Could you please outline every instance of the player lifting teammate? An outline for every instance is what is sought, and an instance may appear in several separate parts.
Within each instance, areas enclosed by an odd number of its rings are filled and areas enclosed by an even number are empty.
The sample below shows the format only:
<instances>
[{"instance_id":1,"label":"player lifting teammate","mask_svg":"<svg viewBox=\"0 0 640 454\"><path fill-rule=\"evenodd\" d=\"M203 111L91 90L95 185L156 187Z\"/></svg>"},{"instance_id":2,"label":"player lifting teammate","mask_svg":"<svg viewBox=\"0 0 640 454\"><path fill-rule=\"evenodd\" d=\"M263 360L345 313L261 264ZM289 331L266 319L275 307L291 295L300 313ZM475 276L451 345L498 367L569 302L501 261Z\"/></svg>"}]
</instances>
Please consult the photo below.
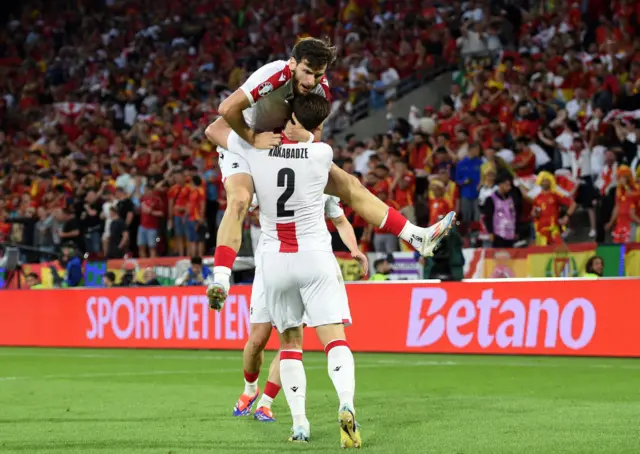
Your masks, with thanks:
<instances>
[{"instance_id":1,"label":"player lifting teammate","mask_svg":"<svg viewBox=\"0 0 640 454\"><path fill-rule=\"evenodd\" d=\"M251 154L250 162L256 194L260 204L260 221L262 233L258 247L265 303L271 320L280 334L280 369L282 386L293 417L291 441L308 442L310 435L310 426L306 414L306 377L302 361L302 331L304 322L314 328L327 353L329 374L339 398L338 415L342 447L359 448L362 444L360 433L356 425L354 401L355 387L355 369L353 356L346 340L343 322L345 312L346 296L331 245L331 237L326 227L323 195L332 163L333 151L327 144L294 142L284 136L282 145L269 150L258 150L238 139L235 147L244 149ZM308 131L319 127L330 112L330 103L321 95L310 94L292 99L293 118Z\"/></svg>"},{"instance_id":2,"label":"player lifting teammate","mask_svg":"<svg viewBox=\"0 0 640 454\"><path fill-rule=\"evenodd\" d=\"M263 353L272 331L272 324L265 298L263 282L260 249L258 247L255 256L256 269L251 295L250 316L251 330L243 351L243 367L245 387L233 410L233 416L248 416L260 392L258 384L258 379L263 359ZM343 242L348 248L352 255L361 265L365 275L368 271L368 262L366 256L358 248L358 244L353 228L346 217L338 199L334 196L324 195L323 200L325 215L335 226ZM276 421L270 406L281 388L279 368L279 355L276 355L269 368L267 382L262 396L258 402L254 417L257 421L268 422ZM351 323L351 318L346 291L338 262L335 260L336 275L341 279L343 308L342 322L347 326ZM305 319L305 324L314 326L314 321ZM255 195L252 207L257 206L257 199Z\"/></svg>"},{"instance_id":3,"label":"player lifting teammate","mask_svg":"<svg viewBox=\"0 0 640 454\"><path fill-rule=\"evenodd\" d=\"M329 99L329 87L324 73L335 57L335 49L327 42L314 38L305 38L296 43L289 61L275 61L262 67L252 74L242 86L220 104L219 110L221 117L207 127L206 133L209 140L220 147L220 165L223 176L227 198L227 207L218 231L217 246L214 257L214 281L207 289L210 307L220 310L229 291L231 270L241 243L242 225L254 192L254 184L248 160L252 159L241 149L234 150L233 144L238 137L257 149L269 149L280 144L280 135L273 132L284 127L289 117L290 108L289 103L295 96L317 94ZM357 179L332 164L325 192L338 197L354 209L365 221L399 237L409 243L423 255L430 255L452 225L456 213L451 212L441 221L428 228L420 228L407 221L398 211L390 208L361 185ZM301 142L319 140L322 132L320 124L311 133L299 123L288 123L285 133L289 139Z\"/></svg>"}]
</instances>

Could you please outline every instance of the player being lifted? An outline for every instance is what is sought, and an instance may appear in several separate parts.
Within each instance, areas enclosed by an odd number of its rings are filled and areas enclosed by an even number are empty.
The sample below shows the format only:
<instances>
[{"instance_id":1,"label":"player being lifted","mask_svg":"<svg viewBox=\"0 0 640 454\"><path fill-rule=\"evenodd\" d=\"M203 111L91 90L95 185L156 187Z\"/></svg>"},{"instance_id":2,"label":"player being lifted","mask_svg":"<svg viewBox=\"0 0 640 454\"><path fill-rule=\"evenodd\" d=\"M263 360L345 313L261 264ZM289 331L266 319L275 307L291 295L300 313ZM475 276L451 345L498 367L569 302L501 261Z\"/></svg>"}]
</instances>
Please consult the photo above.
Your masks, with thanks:
<instances>
[{"instance_id":1,"label":"player being lifted","mask_svg":"<svg viewBox=\"0 0 640 454\"><path fill-rule=\"evenodd\" d=\"M260 253L259 247L255 253L256 270L251 295L251 304L250 319L251 327L249 337L243 351L243 368L245 385L244 390L233 409L233 416L248 416L260 392L258 385L258 379L264 356L263 352L272 333L272 323L267 308L264 291ZM360 263L365 275L368 271L368 262L366 256L358 248L358 244L353 228L346 217L338 199L334 196L324 195L323 202L325 215L335 226L343 242L348 248L354 258ZM271 408L272 403L281 388L279 368L279 355L276 355L269 367L268 377L264 391L258 403L253 419L264 422L271 422L275 421ZM351 318L346 291L338 262L335 260L336 275L341 279L342 291L342 303L343 307L342 322L346 326L351 323ZM254 195L252 208L257 207L257 199ZM305 320L305 324L313 326L313 321Z\"/></svg>"},{"instance_id":2,"label":"player being lifted","mask_svg":"<svg viewBox=\"0 0 640 454\"><path fill-rule=\"evenodd\" d=\"M335 387L339 400L338 415L342 447L359 448L363 444L355 419L354 395L355 391L355 371L354 360L345 336L343 321L346 301L341 276L337 269L329 232L326 227L323 195L332 163L333 151L327 144L292 142L284 136L282 145L268 150L258 150L233 137L235 147L247 149L251 154L250 162L256 194L260 205L260 222L262 232L258 246L264 296L270 318L280 334L280 370L282 385L293 419L291 441L309 442L310 426L306 414L306 377L302 361L302 341L303 321L315 329L327 355L329 375ZM330 112L330 103L321 95L309 94L296 97L291 102L294 117L307 131L319 127Z\"/></svg>"},{"instance_id":3,"label":"player being lifted","mask_svg":"<svg viewBox=\"0 0 640 454\"><path fill-rule=\"evenodd\" d=\"M242 225L254 192L254 184L246 152L234 149L228 143L231 136L238 136L253 147L259 149L269 149L280 144L280 134L272 132L284 127L289 118L290 108L289 103L295 96L317 94L329 98L329 87L324 73L335 57L335 48L325 41L314 38L305 38L296 43L289 61L275 61L262 67L252 74L242 86L220 104L219 111L222 116L206 128L206 134L209 140L220 147L220 167L223 175L228 205L218 230L217 246L214 257L214 278L207 290L210 307L220 310L229 291L231 270L241 243ZM423 255L431 255L454 221L455 213L451 212L439 222L428 228L423 228L413 225L396 210L389 207L361 185L358 179L332 164L325 192L338 197L356 211L367 223L379 226L383 231L391 233L408 242ZM310 132L300 124L289 123L285 131L289 139L304 142L312 142L321 138L321 124Z\"/></svg>"}]
</instances>

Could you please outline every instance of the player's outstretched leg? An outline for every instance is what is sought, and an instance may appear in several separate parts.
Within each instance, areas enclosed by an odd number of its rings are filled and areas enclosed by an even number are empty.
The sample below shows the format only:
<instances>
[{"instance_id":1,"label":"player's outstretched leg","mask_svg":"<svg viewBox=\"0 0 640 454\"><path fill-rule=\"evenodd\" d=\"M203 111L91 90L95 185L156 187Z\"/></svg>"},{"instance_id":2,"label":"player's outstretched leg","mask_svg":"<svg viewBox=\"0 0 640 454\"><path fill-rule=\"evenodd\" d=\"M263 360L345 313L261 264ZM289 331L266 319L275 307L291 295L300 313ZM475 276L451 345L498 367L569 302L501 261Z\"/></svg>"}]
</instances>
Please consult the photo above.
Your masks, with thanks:
<instances>
[{"instance_id":1,"label":"player's outstretched leg","mask_svg":"<svg viewBox=\"0 0 640 454\"><path fill-rule=\"evenodd\" d=\"M306 415L306 376L302 361L302 326L285 330L281 335L280 370L282 385L293 419L292 434L288 441L299 442L308 442L310 437L310 425Z\"/></svg>"},{"instance_id":2,"label":"player's outstretched leg","mask_svg":"<svg viewBox=\"0 0 640 454\"><path fill-rule=\"evenodd\" d=\"M328 372L336 390L339 400L338 420L340 429L340 443L342 448L360 448L362 444L361 434L356 422L354 401L355 391L355 367L353 355L345 337L343 325L324 325L316 327L319 339L323 342L328 361Z\"/></svg>"},{"instance_id":3,"label":"player's outstretched leg","mask_svg":"<svg viewBox=\"0 0 640 454\"><path fill-rule=\"evenodd\" d=\"M280 352L277 353L270 365L268 378L264 390L263 394L258 403L256 412L254 414L254 419L264 422L276 422L271 407L273 401L281 389L280 372Z\"/></svg>"},{"instance_id":4,"label":"player's outstretched leg","mask_svg":"<svg viewBox=\"0 0 640 454\"><path fill-rule=\"evenodd\" d=\"M324 193L337 196L370 224L378 226L385 232L391 233L407 242L424 256L431 256L444 237L448 234L455 220L455 212L450 212L442 220L427 228L418 227L410 222L396 210L389 207L364 187L358 179L348 174L334 164L331 168L329 180Z\"/></svg>"},{"instance_id":5,"label":"player's outstretched leg","mask_svg":"<svg viewBox=\"0 0 640 454\"><path fill-rule=\"evenodd\" d=\"M270 323L252 323L249 338L244 348L243 355L243 367L245 387L243 392L234 407L233 412L233 416L248 416L259 394L258 379L264 356L263 352L269 339L271 333L272 327Z\"/></svg>"},{"instance_id":6,"label":"player's outstretched leg","mask_svg":"<svg viewBox=\"0 0 640 454\"><path fill-rule=\"evenodd\" d=\"M210 308L217 310L221 309L228 294L230 283L231 270L242 241L242 226L254 192L253 181L249 174L240 173L229 176L225 182L225 188L227 199L227 206L220 224L217 237L217 245L214 256L213 282L208 285L207 292Z\"/></svg>"}]
</instances>

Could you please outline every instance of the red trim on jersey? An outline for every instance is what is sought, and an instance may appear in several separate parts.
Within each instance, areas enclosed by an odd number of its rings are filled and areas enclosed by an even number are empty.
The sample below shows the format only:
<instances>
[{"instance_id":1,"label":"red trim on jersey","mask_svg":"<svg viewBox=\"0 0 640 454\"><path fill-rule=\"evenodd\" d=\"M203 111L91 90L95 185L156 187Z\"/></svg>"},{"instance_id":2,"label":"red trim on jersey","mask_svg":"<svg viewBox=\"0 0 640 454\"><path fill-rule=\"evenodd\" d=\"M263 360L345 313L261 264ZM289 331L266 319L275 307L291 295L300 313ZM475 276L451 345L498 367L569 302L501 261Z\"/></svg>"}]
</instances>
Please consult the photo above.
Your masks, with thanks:
<instances>
[{"instance_id":1,"label":"red trim on jersey","mask_svg":"<svg viewBox=\"0 0 640 454\"><path fill-rule=\"evenodd\" d=\"M281 134L281 144L284 145L298 144L302 142L298 142L292 141L286 137L286 136L283 131Z\"/></svg>"},{"instance_id":2,"label":"red trim on jersey","mask_svg":"<svg viewBox=\"0 0 640 454\"><path fill-rule=\"evenodd\" d=\"M282 350L280 353L280 360L290 359L293 360L297 360L302 361L302 352L298 351Z\"/></svg>"},{"instance_id":3,"label":"red trim on jersey","mask_svg":"<svg viewBox=\"0 0 640 454\"><path fill-rule=\"evenodd\" d=\"M296 222L292 222L288 223L280 223L276 224L277 238L281 242L279 252L284 253L293 253L298 252L298 247L299 247L297 239L296 226Z\"/></svg>"},{"instance_id":4,"label":"red trim on jersey","mask_svg":"<svg viewBox=\"0 0 640 454\"><path fill-rule=\"evenodd\" d=\"M349 348L349 343L345 340L333 340L328 343L325 347L325 353L328 355L330 351L331 350L336 347L343 346Z\"/></svg>"},{"instance_id":5,"label":"red trim on jersey","mask_svg":"<svg viewBox=\"0 0 640 454\"><path fill-rule=\"evenodd\" d=\"M291 70L287 64L282 70L277 72L258 85L250 91L254 104L260 99L266 96L281 87L291 79ZM268 83L272 87L268 90ZM264 88L267 92L262 92Z\"/></svg>"},{"instance_id":6,"label":"red trim on jersey","mask_svg":"<svg viewBox=\"0 0 640 454\"><path fill-rule=\"evenodd\" d=\"M331 94L328 82L326 76L323 76L320 81L319 83L323 89L324 93L326 99L331 102Z\"/></svg>"}]
</instances>

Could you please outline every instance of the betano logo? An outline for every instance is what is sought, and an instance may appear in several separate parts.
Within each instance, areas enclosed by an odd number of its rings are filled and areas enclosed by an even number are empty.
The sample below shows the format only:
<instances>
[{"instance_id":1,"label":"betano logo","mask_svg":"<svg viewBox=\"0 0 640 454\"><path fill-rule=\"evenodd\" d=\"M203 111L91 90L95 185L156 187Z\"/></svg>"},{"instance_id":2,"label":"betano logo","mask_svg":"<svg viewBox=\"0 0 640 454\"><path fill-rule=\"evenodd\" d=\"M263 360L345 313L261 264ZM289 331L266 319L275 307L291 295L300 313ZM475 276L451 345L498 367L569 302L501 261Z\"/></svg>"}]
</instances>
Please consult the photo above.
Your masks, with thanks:
<instances>
[{"instance_id":1,"label":"betano logo","mask_svg":"<svg viewBox=\"0 0 640 454\"><path fill-rule=\"evenodd\" d=\"M451 346L463 348L471 344L475 337L478 346L483 349L494 346L505 349L513 347L538 348L539 333L544 329L544 348L554 349L558 344L558 339L567 347L574 350L579 350L587 346L594 336L596 325L596 312L592 303L585 298L577 297L563 305L553 298L532 297L527 304L517 298L508 298L503 301L494 297L493 289L484 290L478 300L462 299L449 303L447 292L444 288L413 288L406 345L410 347L426 347L437 343L444 337ZM579 324L578 312L582 312L581 325L574 328L574 317Z\"/></svg>"}]
</instances>

